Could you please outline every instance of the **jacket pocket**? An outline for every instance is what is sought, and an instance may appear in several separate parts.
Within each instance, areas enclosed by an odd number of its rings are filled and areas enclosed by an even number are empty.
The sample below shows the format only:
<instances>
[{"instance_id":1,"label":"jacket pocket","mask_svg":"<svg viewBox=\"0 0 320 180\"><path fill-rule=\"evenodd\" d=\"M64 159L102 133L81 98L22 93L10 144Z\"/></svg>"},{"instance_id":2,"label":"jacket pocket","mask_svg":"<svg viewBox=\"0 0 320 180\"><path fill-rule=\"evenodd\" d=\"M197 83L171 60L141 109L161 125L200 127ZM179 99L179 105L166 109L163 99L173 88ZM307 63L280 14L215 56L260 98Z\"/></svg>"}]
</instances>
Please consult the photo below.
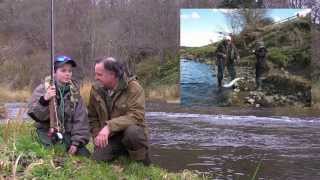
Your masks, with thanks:
<instances>
[{"instance_id":1,"label":"jacket pocket","mask_svg":"<svg viewBox=\"0 0 320 180\"><path fill-rule=\"evenodd\" d=\"M128 106L126 102L120 102L115 104L115 109L116 113L120 115L121 116L126 114L128 110Z\"/></svg>"}]
</instances>

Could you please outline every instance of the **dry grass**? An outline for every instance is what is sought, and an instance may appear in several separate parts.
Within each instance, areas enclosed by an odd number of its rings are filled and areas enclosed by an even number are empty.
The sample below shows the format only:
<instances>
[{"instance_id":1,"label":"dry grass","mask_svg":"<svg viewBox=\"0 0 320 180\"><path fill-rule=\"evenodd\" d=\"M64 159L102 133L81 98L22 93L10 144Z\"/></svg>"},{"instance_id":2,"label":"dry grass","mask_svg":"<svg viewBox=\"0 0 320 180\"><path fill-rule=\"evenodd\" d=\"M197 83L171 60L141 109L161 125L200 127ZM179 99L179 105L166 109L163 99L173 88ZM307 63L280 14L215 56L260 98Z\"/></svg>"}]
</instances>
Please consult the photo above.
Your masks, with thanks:
<instances>
[{"instance_id":1,"label":"dry grass","mask_svg":"<svg viewBox=\"0 0 320 180\"><path fill-rule=\"evenodd\" d=\"M26 110L27 109L20 108L22 109L19 109L16 119L6 119L4 124L1 126L3 126L1 134L2 138L6 143L11 142L9 141L15 142L15 141L17 134L21 134L20 135L26 132L30 132L29 131L26 125L25 127L25 122L22 117Z\"/></svg>"},{"instance_id":2,"label":"dry grass","mask_svg":"<svg viewBox=\"0 0 320 180\"><path fill-rule=\"evenodd\" d=\"M317 83L313 84L311 92L312 92L312 105L313 103L312 107L316 109L320 109L320 83Z\"/></svg>"},{"instance_id":3,"label":"dry grass","mask_svg":"<svg viewBox=\"0 0 320 180\"><path fill-rule=\"evenodd\" d=\"M28 100L31 96L31 90L29 88L25 88L21 90L13 90L8 87L4 86L1 86L0 89L0 102L27 102Z\"/></svg>"},{"instance_id":4,"label":"dry grass","mask_svg":"<svg viewBox=\"0 0 320 180\"><path fill-rule=\"evenodd\" d=\"M87 81L83 82L80 88L80 92L81 96L83 99L86 105L88 105L89 101L90 92L92 84L90 81Z\"/></svg>"},{"instance_id":5,"label":"dry grass","mask_svg":"<svg viewBox=\"0 0 320 180\"><path fill-rule=\"evenodd\" d=\"M180 97L179 94L180 94L179 85L170 85L172 86L166 85L162 85L152 88L145 88L146 98L148 100L164 100L170 102L178 102ZM81 96L84 100L86 104L88 104L90 93L91 88L92 84L90 81L85 81L80 88L80 92Z\"/></svg>"},{"instance_id":6,"label":"dry grass","mask_svg":"<svg viewBox=\"0 0 320 180\"><path fill-rule=\"evenodd\" d=\"M161 85L155 88L151 88L146 90L146 96L148 100L158 100L175 101L179 101L180 94L179 85L170 85L172 86L165 85Z\"/></svg>"}]
</instances>

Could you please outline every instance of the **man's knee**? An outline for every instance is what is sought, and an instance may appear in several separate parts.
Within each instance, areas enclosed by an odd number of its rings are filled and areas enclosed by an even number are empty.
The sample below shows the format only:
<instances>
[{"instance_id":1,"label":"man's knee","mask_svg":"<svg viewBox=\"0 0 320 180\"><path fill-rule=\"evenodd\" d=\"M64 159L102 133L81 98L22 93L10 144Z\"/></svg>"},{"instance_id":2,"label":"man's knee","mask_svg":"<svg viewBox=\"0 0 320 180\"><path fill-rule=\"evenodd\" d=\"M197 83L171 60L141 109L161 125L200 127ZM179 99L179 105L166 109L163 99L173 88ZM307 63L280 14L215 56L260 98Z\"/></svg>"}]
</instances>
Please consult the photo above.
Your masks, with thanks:
<instances>
[{"instance_id":1,"label":"man's knee","mask_svg":"<svg viewBox=\"0 0 320 180\"><path fill-rule=\"evenodd\" d=\"M145 132L144 133L144 128L136 125L130 125L124 132L122 142L128 148L133 149L140 148L146 145L147 138Z\"/></svg>"}]
</instances>

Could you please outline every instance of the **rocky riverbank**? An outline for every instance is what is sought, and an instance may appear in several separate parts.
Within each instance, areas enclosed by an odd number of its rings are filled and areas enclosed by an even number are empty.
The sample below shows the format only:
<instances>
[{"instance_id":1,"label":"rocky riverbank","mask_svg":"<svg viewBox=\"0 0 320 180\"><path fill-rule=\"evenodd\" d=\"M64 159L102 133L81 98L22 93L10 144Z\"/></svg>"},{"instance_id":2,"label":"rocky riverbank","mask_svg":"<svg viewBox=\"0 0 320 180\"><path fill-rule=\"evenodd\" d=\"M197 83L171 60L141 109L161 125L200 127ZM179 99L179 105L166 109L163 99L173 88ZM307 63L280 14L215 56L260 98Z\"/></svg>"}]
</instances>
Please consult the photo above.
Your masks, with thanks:
<instances>
[{"instance_id":1,"label":"rocky riverbank","mask_svg":"<svg viewBox=\"0 0 320 180\"><path fill-rule=\"evenodd\" d=\"M288 106L303 107L307 107L311 106L311 81L310 81L299 76L295 76L285 71L281 72L276 72L271 70L263 77L262 84L262 88L258 90L255 87L255 78L254 69L250 67L238 67L237 69L238 77L242 77L246 78L243 81L239 82L237 87L233 91L232 95L229 100L235 103L232 103L240 106L261 107L275 107Z\"/></svg>"}]
</instances>

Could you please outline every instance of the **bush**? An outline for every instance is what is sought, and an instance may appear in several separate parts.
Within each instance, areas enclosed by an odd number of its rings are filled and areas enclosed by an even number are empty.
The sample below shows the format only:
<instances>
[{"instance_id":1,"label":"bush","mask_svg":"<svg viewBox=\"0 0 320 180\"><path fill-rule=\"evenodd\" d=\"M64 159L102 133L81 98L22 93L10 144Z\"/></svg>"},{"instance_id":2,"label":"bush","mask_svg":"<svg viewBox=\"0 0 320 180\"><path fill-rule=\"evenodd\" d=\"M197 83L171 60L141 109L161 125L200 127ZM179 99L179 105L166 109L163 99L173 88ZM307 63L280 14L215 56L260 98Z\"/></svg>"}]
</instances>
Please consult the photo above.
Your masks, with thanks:
<instances>
[{"instance_id":1,"label":"bush","mask_svg":"<svg viewBox=\"0 0 320 180\"><path fill-rule=\"evenodd\" d=\"M146 60L138 64L136 70L137 68L137 75L139 80L142 84L142 85L146 87L147 86L157 85L161 84L162 85L166 85L177 84L179 81L179 57L167 57L167 62L162 65L160 65L160 63L158 59L154 58Z\"/></svg>"},{"instance_id":2,"label":"bush","mask_svg":"<svg viewBox=\"0 0 320 180\"><path fill-rule=\"evenodd\" d=\"M278 39L278 42L281 42L278 44L282 45L286 45L290 44L290 40L289 42L288 35L286 34L281 34Z\"/></svg>"},{"instance_id":3,"label":"bush","mask_svg":"<svg viewBox=\"0 0 320 180\"><path fill-rule=\"evenodd\" d=\"M311 56L309 51L305 50L301 50L297 51L293 51L292 54L293 59L292 60L294 65L297 65L302 67L306 67L310 65L311 61Z\"/></svg>"},{"instance_id":4,"label":"bush","mask_svg":"<svg viewBox=\"0 0 320 180\"><path fill-rule=\"evenodd\" d=\"M298 21L296 21L292 24L296 27L299 27L300 30L305 30L303 31L310 32L311 30L311 23L309 19L302 19Z\"/></svg>"},{"instance_id":5,"label":"bush","mask_svg":"<svg viewBox=\"0 0 320 180\"><path fill-rule=\"evenodd\" d=\"M270 48L269 51L268 56L268 60L269 60L280 67L287 67L289 61L289 57L284 53L283 53L281 49L277 48Z\"/></svg>"},{"instance_id":6,"label":"bush","mask_svg":"<svg viewBox=\"0 0 320 180\"><path fill-rule=\"evenodd\" d=\"M263 39L265 43L265 46L268 47L273 47L278 45L277 39L277 35L275 33L272 33L264 35Z\"/></svg>"}]
</instances>

